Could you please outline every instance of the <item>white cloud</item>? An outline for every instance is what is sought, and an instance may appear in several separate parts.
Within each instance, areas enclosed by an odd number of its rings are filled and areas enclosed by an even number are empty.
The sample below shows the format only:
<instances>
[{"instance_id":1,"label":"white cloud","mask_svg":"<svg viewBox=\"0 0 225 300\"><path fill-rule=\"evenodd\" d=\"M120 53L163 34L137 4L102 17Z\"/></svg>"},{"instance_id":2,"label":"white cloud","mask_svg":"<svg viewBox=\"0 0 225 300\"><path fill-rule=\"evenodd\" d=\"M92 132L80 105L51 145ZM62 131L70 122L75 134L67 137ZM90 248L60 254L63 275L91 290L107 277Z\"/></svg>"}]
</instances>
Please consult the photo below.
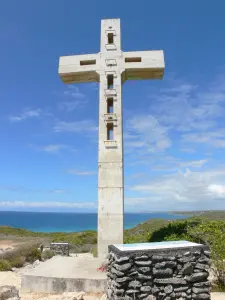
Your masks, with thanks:
<instances>
[{"instance_id":1,"label":"white cloud","mask_svg":"<svg viewBox=\"0 0 225 300\"><path fill-rule=\"evenodd\" d=\"M188 153L194 153L197 151L195 149L186 147L182 147L184 148L180 148L180 151Z\"/></svg>"},{"instance_id":2,"label":"white cloud","mask_svg":"<svg viewBox=\"0 0 225 300\"><path fill-rule=\"evenodd\" d=\"M167 92L172 93L182 93L183 95L187 95L191 93L192 92L197 89L198 86L197 85L193 85L188 83L181 83L177 82L177 85L169 88L162 88L161 91L167 93Z\"/></svg>"},{"instance_id":3,"label":"white cloud","mask_svg":"<svg viewBox=\"0 0 225 300\"><path fill-rule=\"evenodd\" d=\"M181 167L187 167L200 168L205 165L208 161L209 160L203 159L201 160L187 161L179 162L178 160L177 164Z\"/></svg>"},{"instance_id":4,"label":"white cloud","mask_svg":"<svg viewBox=\"0 0 225 300\"><path fill-rule=\"evenodd\" d=\"M87 97L84 93L83 94L77 86L73 85L67 85L67 90L64 90L63 93L65 96L69 96L77 99L85 98Z\"/></svg>"},{"instance_id":5,"label":"white cloud","mask_svg":"<svg viewBox=\"0 0 225 300\"><path fill-rule=\"evenodd\" d=\"M151 115L138 115L128 120L125 126L126 128L125 143L125 147L128 151L131 148L140 148L145 149L150 152L163 151L171 146L171 141L168 136L168 128L163 126Z\"/></svg>"},{"instance_id":6,"label":"white cloud","mask_svg":"<svg viewBox=\"0 0 225 300\"><path fill-rule=\"evenodd\" d=\"M96 203L94 202L58 202L54 201L50 202L36 202L28 201L30 202L20 201L0 201L0 207L3 208L94 208L96 207Z\"/></svg>"},{"instance_id":7,"label":"white cloud","mask_svg":"<svg viewBox=\"0 0 225 300\"><path fill-rule=\"evenodd\" d=\"M201 132L197 132L187 133L181 135L181 142L185 143L186 144L194 143L197 144L206 144L211 146L215 148L224 148L225 146L225 130L219 128L214 131Z\"/></svg>"},{"instance_id":8,"label":"white cloud","mask_svg":"<svg viewBox=\"0 0 225 300\"><path fill-rule=\"evenodd\" d=\"M71 193L67 190L59 188L51 189L45 189L33 188L29 188L21 186L0 186L0 190L4 190L6 191L13 192L32 193L41 193L46 194L44 193L51 194L67 194Z\"/></svg>"},{"instance_id":9,"label":"white cloud","mask_svg":"<svg viewBox=\"0 0 225 300\"><path fill-rule=\"evenodd\" d=\"M58 194L68 194L69 192L67 190L63 189L53 189L48 191L49 193Z\"/></svg>"},{"instance_id":10,"label":"white cloud","mask_svg":"<svg viewBox=\"0 0 225 300\"><path fill-rule=\"evenodd\" d=\"M40 151L42 151L52 154L58 153L63 150L73 151L77 151L72 147L67 145L61 144L48 144L50 145L46 145L41 147L34 147L36 148Z\"/></svg>"},{"instance_id":11,"label":"white cloud","mask_svg":"<svg viewBox=\"0 0 225 300\"><path fill-rule=\"evenodd\" d=\"M75 169L71 169L67 171L70 175L71 174L79 176L87 176L96 174L96 172L92 171L79 171Z\"/></svg>"},{"instance_id":12,"label":"white cloud","mask_svg":"<svg viewBox=\"0 0 225 300\"><path fill-rule=\"evenodd\" d=\"M189 146L192 143L204 143L212 147L221 148L225 147L224 129L225 123L223 117L225 113L225 88L224 84L225 74L221 74L221 75L205 87L205 86L198 85L180 80L170 80L170 87L162 88L159 93L150 95L151 101L150 109L151 113L161 126L168 129L171 133L176 134L176 138L179 142L180 138L183 144L182 148L185 148L186 144L188 144L187 148L194 148Z\"/></svg>"},{"instance_id":13,"label":"white cloud","mask_svg":"<svg viewBox=\"0 0 225 300\"><path fill-rule=\"evenodd\" d=\"M58 106L60 110L64 110L68 112L71 112L75 110L79 107L84 106L87 104L87 101L85 100L80 101L76 100L72 101L63 101L58 104Z\"/></svg>"},{"instance_id":14,"label":"white cloud","mask_svg":"<svg viewBox=\"0 0 225 300\"><path fill-rule=\"evenodd\" d=\"M25 110L21 113L17 115L12 115L8 117L9 121L12 122L19 122L23 121L27 119L36 118L40 117L42 112L41 109L36 109L34 110Z\"/></svg>"},{"instance_id":15,"label":"white cloud","mask_svg":"<svg viewBox=\"0 0 225 300\"><path fill-rule=\"evenodd\" d=\"M60 110L64 110L68 112L71 112L80 107L84 107L88 102L87 99L87 95L81 91L79 87L72 85L67 85L67 89L62 92L57 92L54 94L68 98L68 100L64 100L64 99L58 103L58 107Z\"/></svg>"},{"instance_id":16,"label":"white cloud","mask_svg":"<svg viewBox=\"0 0 225 300\"><path fill-rule=\"evenodd\" d=\"M141 204L146 204L146 202L150 201L150 198L148 197L126 197L124 200L125 204L132 207L132 206L137 207L139 206L139 209Z\"/></svg>"},{"instance_id":17,"label":"white cloud","mask_svg":"<svg viewBox=\"0 0 225 300\"><path fill-rule=\"evenodd\" d=\"M208 186L208 190L213 194L211 195L215 195L219 197L225 198L225 185L215 184L211 184Z\"/></svg>"},{"instance_id":18,"label":"white cloud","mask_svg":"<svg viewBox=\"0 0 225 300\"><path fill-rule=\"evenodd\" d=\"M41 148L39 149L43 151L52 153L52 152L56 153L54 152L60 152L58 151L64 148L64 147L63 145L55 144L56 145L51 144L53 145L48 145Z\"/></svg>"},{"instance_id":19,"label":"white cloud","mask_svg":"<svg viewBox=\"0 0 225 300\"><path fill-rule=\"evenodd\" d=\"M136 194L136 198L135 197L128 201L128 205L137 205L139 200L143 202L143 209L159 208L157 210L164 210L195 209L225 209L225 186L219 182L225 182L225 170L217 170L192 172L189 168L184 172L175 172L171 174L157 177L148 182L144 182L130 187L129 190ZM134 199L136 199L135 203Z\"/></svg>"},{"instance_id":20,"label":"white cloud","mask_svg":"<svg viewBox=\"0 0 225 300\"><path fill-rule=\"evenodd\" d=\"M80 120L82 121L66 122L59 122L54 126L53 130L56 132L71 132L75 133L86 132L93 132L98 130L98 128L94 121L92 120Z\"/></svg>"},{"instance_id":21,"label":"white cloud","mask_svg":"<svg viewBox=\"0 0 225 300\"><path fill-rule=\"evenodd\" d=\"M4 190L8 191L13 192L23 191L25 189L21 186L7 185L9 186L0 186L0 190Z\"/></svg>"},{"instance_id":22,"label":"white cloud","mask_svg":"<svg viewBox=\"0 0 225 300\"><path fill-rule=\"evenodd\" d=\"M185 168L201 168L208 163L208 160L207 159L195 160L182 160L178 158L170 156L164 156L166 155L159 157L158 158L155 162L151 164L152 168L153 171L157 170L170 171L175 170L173 171L180 170L181 170ZM147 162L144 163L147 164Z\"/></svg>"}]
</instances>

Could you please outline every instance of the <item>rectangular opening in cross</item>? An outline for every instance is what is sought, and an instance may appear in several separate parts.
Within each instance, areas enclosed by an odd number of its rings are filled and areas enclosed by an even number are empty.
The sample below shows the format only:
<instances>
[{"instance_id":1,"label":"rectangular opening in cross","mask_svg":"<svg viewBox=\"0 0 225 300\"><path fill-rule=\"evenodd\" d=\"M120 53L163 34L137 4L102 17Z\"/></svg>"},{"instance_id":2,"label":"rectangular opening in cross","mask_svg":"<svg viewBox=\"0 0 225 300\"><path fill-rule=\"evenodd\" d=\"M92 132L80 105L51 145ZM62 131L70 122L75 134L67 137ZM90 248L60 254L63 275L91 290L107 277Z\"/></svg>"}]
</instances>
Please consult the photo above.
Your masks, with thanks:
<instances>
[{"instance_id":1,"label":"rectangular opening in cross","mask_svg":"<svg viewBox=\"0 0 225 300\"><path fill-rule=\"evenodd\" d=\"M114 111L113 102L113 98L108 98L107 101L107 113L113 113Z\"/></svg>"},{"instance_id":2,"label":"rectangular opening in cross","mask_svg":"<svg viewBox=\"0 0 225 300\"><path fill-rule=\"evenodd\" d=\"M112 74L108 75L107 76L107 88L109 89L113 89L114 87L114 78Z\"/></svg>"},{"instance_id":3,"label":"rectangular opening in cross","mask_svg":"<svg viewBox=\"0 0 225 300\"><path fill-rule=\"evenodd\" d=\"M114 131L113 124L112 123L108 123L107 126L107 140L114 140Z\"/></svg>"},{"instance_id":4,"label":"rectangular opening in cross","mask_svg":"<svg viewBox=\"0 0 225 300\"><path fill-rule=\"evenodd\" d=\"M127 63L132 62L141 62L141 60L142 62L141 57L127 57L126 59L125 57L125 62L129 62Z\"/></svg>"},{"instance_id":5,"label":"rectangular opening in cross","mask_svg":"<svg viewBox=\"0 0 225 300\"><path fill-rule=\"evenodd\" d=\"M113 44L114 42L114 37L113 33L108 33L108 44Z\"/></svg>"},{"instance_id":6,"label":"rectangular opening in cross","mask_svg":"<svg viewBox=\"0 0 225 300\"><path fill-rule=\"evenodd\" d=\"M82 60L84 61L80 61L80 65L83 66L88 65L92 65L96 64L96 60Z\"/></svg>"}]
</instances>

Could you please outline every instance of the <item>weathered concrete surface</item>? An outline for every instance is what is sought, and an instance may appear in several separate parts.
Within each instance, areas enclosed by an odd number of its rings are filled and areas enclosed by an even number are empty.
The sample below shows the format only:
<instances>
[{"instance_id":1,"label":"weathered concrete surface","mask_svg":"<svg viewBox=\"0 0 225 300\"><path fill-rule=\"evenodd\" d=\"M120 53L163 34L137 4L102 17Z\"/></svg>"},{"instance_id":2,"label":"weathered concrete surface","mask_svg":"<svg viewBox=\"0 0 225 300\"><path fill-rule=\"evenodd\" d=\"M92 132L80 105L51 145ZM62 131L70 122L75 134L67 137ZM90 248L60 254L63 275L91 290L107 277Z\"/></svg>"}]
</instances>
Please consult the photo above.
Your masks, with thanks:
<instances>
[{"instance_id":1,"label":"weathered concrete surface","mask_svg":"<svg viewBox=\"0 0 225 300\"><path fill-rule=\"evenodd\" d=\"M216 293L211 293L211 300L224 300L225 298L225 293L221 293L217 292L219 293L214 292Z\"/></svg>"},{"instance_id":2,"label":"weathered concrete surface","mask_svg":"<svg viewBox=\"0 0 225 300\"><path fill-rule=\"evenodd\" d=\"M20 285L21 280L20 279L22 273L23 275L24 268L23 268L18 272L17 273L8 271L4 272L0 272L0 286L7 285L14 285L19 289L20 293L21 300L62 300L62 294L57 294L35 293L31 293L21 292L21 283ZM89 293L84 295L84 300L100 300L102 296L101 295L100 293L94 294ZM224 300L225 298L225 293L213 293L215 292L211 293L211 300Z\"/></svg>"},{"instance_id":3,"label":"weathered concrete surface","mask_svg":"<svg viewBox=\"0 0 225 300\"><path fill-rule=\"evenodd\" d=\"M143 79L162 79L164 71L164 58L163 51L147 51L125 52L121 51L121 40L120 19L107 19L101 21L101 52L96 54L65 56L59 58L59 75L64 83L95 82L100 82L99 95L99 135L98 168L98 257L106 257L108 250L108 244L123 244L124 220L124 173L123 150L122 85L126 80ZM113 104L110 107L112 111L109 111L109 102ZM109 131L113 134L109 138Z\"/></svg>"},{"instance_id":4,"label":"weathered concrete surface","mask_svg":"<svg viewBox=\"0 0 225 300\"><path fill-rule=\"evenodd\" d=\"M22 275L21 288L22 292L36 292L53 293L74 292L78 292L82 291L87 292L104 292L106 285L106 274L102 272L97 270L101 265L102 261L100 259L94 258L90 256L74 257L68 257L56 256L49 260L42 263L33 269L29 270Z\"/></svg>"}]
</instances>

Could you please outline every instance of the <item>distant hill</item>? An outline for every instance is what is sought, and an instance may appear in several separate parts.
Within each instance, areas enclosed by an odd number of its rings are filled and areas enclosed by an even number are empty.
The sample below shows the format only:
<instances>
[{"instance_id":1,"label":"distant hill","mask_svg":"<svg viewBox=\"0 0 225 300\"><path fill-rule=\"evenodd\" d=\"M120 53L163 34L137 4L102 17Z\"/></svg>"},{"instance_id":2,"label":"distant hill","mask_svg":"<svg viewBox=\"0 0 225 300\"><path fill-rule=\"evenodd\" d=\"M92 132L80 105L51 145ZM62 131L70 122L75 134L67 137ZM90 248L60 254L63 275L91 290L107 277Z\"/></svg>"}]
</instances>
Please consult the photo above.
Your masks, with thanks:
<instances>
[{"instance_id":1,"label":"distant hill","mask_svg":"<svg viewBox=\"0 0 225 300\"><path fill-rule=\"evenodd\" d=\"M225 220L225 210L220 210L222 211L216 210L207 210L203 211L187 211L173 212L173 214L176 214L190 216L200 216L201 218L213 220Z\"/></svg>"}]
</instances>

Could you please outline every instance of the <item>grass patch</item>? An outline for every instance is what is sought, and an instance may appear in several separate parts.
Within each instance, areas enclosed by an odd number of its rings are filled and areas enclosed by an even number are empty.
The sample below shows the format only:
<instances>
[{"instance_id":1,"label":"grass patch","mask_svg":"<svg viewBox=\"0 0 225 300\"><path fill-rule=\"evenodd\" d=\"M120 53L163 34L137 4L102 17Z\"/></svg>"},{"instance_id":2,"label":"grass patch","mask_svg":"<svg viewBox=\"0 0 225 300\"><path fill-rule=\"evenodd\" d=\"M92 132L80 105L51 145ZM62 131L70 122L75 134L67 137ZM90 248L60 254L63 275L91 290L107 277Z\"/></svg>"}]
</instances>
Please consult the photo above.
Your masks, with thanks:
<instances>
[{"instance_id":1,"label":"grass patch","mask_svg":"<svg viewBox=\"0 0 225 300\"><path fill-rule=\"evenodd\" d=\"M25 262L32 263L37 260L41 260L41 253L38 249L37 245L32 243L28 243L25 245L21 245L10 251L8 251L0 255L0 260L2 263L0 269L3 270L10 270L15 267L16 268L22 267L25 263Z\"/></svg>"},{"instance_id":2,"label":"grass patch","mask_svg":"<svg viewBox=\"0 0 225 300\"><path fill-rule=\"evenodd\" d=\"M135 243L148 242L152 234L155 230L157 230L170 223L170 221L169 220L157 219L151 219L151 220L144 222L138 225L133 228L124 231L124 242L127 243Z\"/></svg>"},{"instance_id":3,"label":"grass patch","mask_svg":"<svg viewBox=\"0 0 225 300\"><path fill-rule=\"evenodd\" d=\"M12 268L12 266L8 260L4 259L0 259L0 271L10 271Z\"/></svg>"},{"instance_id":4,"label":"grass patch","mask_svg":"<svg viewBox=\"0 0 225 300\"><path fill-rule=\"evenodd\" d=\"M42 260L46 260L51 259L54 255L55 257L55 252L51 250L44 250L41 255L42 259Z\"/></svg>"},{"instance_id":5,"label":"grass patch","mask_svg":"<svg viewBox=\"0 0 225 300\"><path fill-rule=\"evenodd\" d=\"M96 244L97 242L97 232L95 231L72 232L71 233L57 232L50 233L34 232L23 229L14 228L9 226L0 226L0 237L4 239L7 238L14 238L12 237L20 238L25 241L26 240L32 238L45 246L48 246L50 242L67 242L71 244L72 245L81 245Z\"/></svg>"},{"instance_id":6,"label":"grass patch","mask_svg":"<svg viewBox=\"0 0 225 300\"><path fill-rule=\"evenodd\" d=\"M21 256L17 256L13 257L10 261L11 266L16 268L20 268L24 266L22 265L24 265L26 261L25 257Z\"/></svg>"},{"instance_id":7,"label":"grass patch","mask_svg":"<svg viewBox=\"0 0 225 300\"><path fill-rule=\"evenodd\" d=\"M97 245L96 245L92 247L91 252L94 257L97 257Z\"/></svg>"},{"instance_id":8,"label":"grass patch","mask_svg":"<svg viewBox=\"0 0 225 300\"><path fill-rule=\"evenodd\" d=\"M225 285L220 283L221 282L218 282L212 286L212 292L225 292Z\"/></svg>"}]
</instances>

